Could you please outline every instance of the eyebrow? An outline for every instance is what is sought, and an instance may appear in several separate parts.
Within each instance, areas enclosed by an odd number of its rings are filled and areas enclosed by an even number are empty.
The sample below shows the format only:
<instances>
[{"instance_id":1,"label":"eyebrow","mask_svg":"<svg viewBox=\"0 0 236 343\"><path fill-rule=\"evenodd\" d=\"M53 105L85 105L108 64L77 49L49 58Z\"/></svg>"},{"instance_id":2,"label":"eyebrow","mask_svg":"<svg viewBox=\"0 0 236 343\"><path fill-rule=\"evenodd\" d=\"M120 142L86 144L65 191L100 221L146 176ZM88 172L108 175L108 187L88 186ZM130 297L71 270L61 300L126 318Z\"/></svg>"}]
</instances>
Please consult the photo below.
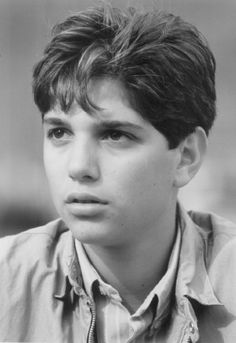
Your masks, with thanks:
<instances>
[{"instance_id":1,"label":"eyebrow","mask_svg":"<svg viewBox=\"0 0 236 343\"><path fill-rule=\"evenodd\" d=\"M99 121L94 125L98 127L98 129L124 129L139 130L139 131L143 129L143 127L142 126L128 121L110 120L105 120L99 119ZM66 120L54 117L44 117L43 120L43 124L56 125L61 126L67 124L69 124L70 123Z\"/></svg>"},{"instance_id":2,"label":"eyebrow","mask_svg":"<svg viewBox=\"0 0 236 343\"><path fill-rule=\"evenodd\" d=\"M46 117L44 116L42 120L43 125L44 124L59 125L64 125L68 122L67 121L59 118L53 117Z\"/></svg>"},{"instance_id":3,"label":"eyebrow","mask_svg":"<svg viewBox=\"0 0 236 343\"><path fill-rule=\"evenodd\" d=\"M99 127L103 129L122 129L122 128L134 130L142 130L143 128L143 127L137 124L129 122L130 121L126 121L110 120L101 120L100 122L99 120L98 127Z\"/></svg>"}]
</instances>

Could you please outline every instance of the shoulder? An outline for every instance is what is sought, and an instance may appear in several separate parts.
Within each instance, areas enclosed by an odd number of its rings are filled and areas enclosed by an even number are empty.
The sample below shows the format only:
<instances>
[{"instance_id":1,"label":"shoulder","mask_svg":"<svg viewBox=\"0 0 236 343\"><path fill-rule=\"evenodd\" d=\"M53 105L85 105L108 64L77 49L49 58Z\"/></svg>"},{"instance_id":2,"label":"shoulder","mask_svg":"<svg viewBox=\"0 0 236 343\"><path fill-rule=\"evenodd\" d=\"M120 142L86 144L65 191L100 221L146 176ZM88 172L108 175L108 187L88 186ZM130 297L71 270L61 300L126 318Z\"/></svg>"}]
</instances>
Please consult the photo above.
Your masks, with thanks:
<instances>
[{"instance_id":1,"label":"shoulder","mask_svg":"<svg viewBox=\"0 0 236 343\"><path fill-rule=\"evenodd\" d=\"M45 337L46 334L53 336L55 334L52 328L57 324L55 316L55 303L54 294L61 291L64 286L65 274L65 253L70 231L67 229L62 221L59 219L43 226L25 231L17 235L9 236L0 239L0 309L0 341L25 341L26 337L30 337L30 341L35 339L31 337Z\"/></svg>"},{"instance_id":2,"label":"shoulder","mask_svg":"<svg viewBox=\"0 0 236 343\"><path fill-rule=\"evenodd\" d=\"M207 254L206 258L207 264L208 275L216 295L221 303L233 313L236 315L236 295L235 291L236 287L236 224L224 218L212 213L202 213L190 212L190 215L195 224L205 233L207 232L205 242Z\"/></svg>"},{"instance_id":3,"label":"shoulder","mask_svg":"<svg viewBox=\"0 0 236 343\"><path fill-rule=\"evenodd\" d=\"M213 213L209 213L195 212L191 211L189 214L196 227L203 239L206 247L207 255L207 259L210 260L210 265L213 265L219 262L224 257L232 260L230 261L234 263L236 267L236 224L232 222L225 218L219 216Z\"/></svg>"},{"instance_id":4,"label":"shoulder","mask_svg":"<svg viewBox=\"0 0 236 343\"><path fill-rule=\"evenodd\" d=\"M191 211L188 213L194 223L200 234L206 242L210 246L211 250L211 258L215 258L217 254L218 254L224 249L230 248L231 244L236 244L236 224L227 219L217 215L213 213L197 212Z\"/></svg>"},{"instance_id":5,"label":"shoulder","mask_svg":"<svg viewBox=\"0 0 236 343\"><path fill-rule=\"evenodd\" d=\"M48 250L53 246L62 239L64 233L68 230L61 219L57 219L44 225L45 226L38 227L24 231L16 235L8 236L4 237L0 239L0 263L6 259L11 260L11 259L23 257L25 255L34 257L39 253L44 253Z\"/></svg>"},{"instance_id":6,"label":"shoulder","mask_svg":"<svg viewBox=\"0 0 236 343\"><path fill-rule=\"evenodd\" d=\"M57 258L57 256L61 254L64 247L64 242L66 238L68 230L65 226L62 220L58 219L43 226L31 229L16 235L8 236L0 239L0 271L2 276L1 278L0 285L8 279L11 279L30 272L37 265L42 270L50 267Z\"/></svg>"}]
</instances>

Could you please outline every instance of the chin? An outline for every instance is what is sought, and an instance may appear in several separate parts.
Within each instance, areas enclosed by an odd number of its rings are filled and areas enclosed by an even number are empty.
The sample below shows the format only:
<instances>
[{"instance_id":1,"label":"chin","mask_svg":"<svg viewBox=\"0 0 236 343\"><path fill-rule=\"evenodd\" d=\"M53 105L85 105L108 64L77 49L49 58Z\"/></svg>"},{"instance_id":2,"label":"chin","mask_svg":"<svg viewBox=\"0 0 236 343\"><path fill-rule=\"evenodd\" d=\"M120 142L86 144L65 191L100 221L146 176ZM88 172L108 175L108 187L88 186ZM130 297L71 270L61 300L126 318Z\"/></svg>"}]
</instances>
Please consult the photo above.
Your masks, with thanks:
<instances>
[{"instance_id":1,"label":"chin","mask_svg":"<svg viewBox=\"0 0 236 343\"><path fill-rule=\"evenodd\" d=\"M108 232L105 232L105 230L104 225L100 225L96 223L90 221L86 221L88 222L69 223L67 223L67 225L72 233L73 237L78 240L82 243L84 244L99 245L104 245L106 241L108 236Z\"/></svg>"}]
</instances>

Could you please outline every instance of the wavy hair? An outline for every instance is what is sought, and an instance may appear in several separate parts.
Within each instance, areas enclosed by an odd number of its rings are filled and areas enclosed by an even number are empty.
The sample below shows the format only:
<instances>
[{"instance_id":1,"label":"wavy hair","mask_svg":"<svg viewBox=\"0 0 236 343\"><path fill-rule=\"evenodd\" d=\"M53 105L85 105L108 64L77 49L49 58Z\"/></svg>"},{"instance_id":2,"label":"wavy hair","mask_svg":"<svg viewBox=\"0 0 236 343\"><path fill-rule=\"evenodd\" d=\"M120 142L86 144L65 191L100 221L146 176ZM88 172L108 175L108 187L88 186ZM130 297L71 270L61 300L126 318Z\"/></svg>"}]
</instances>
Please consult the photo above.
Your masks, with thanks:
<instances>
[{"instance_id":1,"label":"wavy hair","mask_svg":"<svg viewBox=\"0 0 236 343\"><path fill-rule=\"evenodd\" d=\"M215 106L216 95L215 90L215 59L205 39L194 26L184 21L178 16L155 10L146 13L132 7L122 11L107 4L72 15L52 29L53 36L46 48L42 59L35 65L33 73L33 90L35 103L43 115L58 104L64 112L68 112L73 102L77 102L85 111L92 114L98 107L89 99L88 84L94 77L112 77L120 80L125 88L130 103L133 108L167 138L170 148L174 148L188 135L193 132L197 126L201 126L208 135L214 120L216 111Z\"/></svg>"}]
</instances>

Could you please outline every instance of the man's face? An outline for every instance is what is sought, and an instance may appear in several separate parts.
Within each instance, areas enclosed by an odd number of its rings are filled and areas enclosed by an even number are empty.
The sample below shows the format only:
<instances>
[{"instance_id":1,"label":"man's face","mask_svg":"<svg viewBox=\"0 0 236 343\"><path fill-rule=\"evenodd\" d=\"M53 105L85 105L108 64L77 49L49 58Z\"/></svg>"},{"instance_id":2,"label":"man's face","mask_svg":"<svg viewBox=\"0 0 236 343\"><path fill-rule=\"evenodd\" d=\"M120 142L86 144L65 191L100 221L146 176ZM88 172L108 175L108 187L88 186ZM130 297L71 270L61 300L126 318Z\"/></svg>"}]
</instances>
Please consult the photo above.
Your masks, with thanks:
<instances>
[{"instance_id":1,"label":"man's face","mask_svg":"<svg viewBox=\"0 0 236 343\"><path fill-rule=\"evenodd\" d=\"M94 80L90 85L89 98L102 109L91 115L87 113L75 104L66 115L59 108L55 108L47 113L44 118L44 155L45 167L56 209L76 238L85 243L113 246L129 245L141 240L150 239L157 230L162 234L163 224L168 218L170 211L175 205L177 192L173 184L176 171L177 150L169 150L166 138L131 108L125 95L125 91L119 81L106 78Z\"/></svg>"}]
</instances>

